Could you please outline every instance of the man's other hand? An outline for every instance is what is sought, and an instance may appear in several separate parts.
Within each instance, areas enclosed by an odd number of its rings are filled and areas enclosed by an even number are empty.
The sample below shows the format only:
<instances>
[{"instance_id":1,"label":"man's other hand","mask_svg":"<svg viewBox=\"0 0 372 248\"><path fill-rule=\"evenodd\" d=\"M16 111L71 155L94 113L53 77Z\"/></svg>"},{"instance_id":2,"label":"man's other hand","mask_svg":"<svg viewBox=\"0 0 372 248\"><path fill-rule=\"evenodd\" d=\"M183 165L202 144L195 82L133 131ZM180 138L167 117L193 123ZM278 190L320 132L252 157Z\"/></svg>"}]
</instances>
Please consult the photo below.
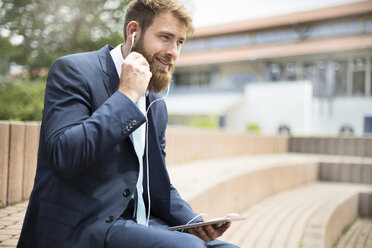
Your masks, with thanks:
<instances>
[{"instance_id":1,"label":"man's other hand","mask_svg":"<svg viewBox=\"0 0 372 248\"><path fill-rule=\"evenodd\" d=\"M188 232L198 237L206 242L209 242L214 240L221 236L231 225L231 222L227 222L223 224L213 225L208 225L200 227L192 228L188 229Z\"/></svg>"},{"instance_id":2,"label":"man's other hand","mask_svg":"<svg viewBox=\"0 0 372 248\"><path fill-rule=\"evenodd\" d=\"M212 225L208 225L200 227L192 228L188 229L188 232L200 238L206 242L209 242L214 240L223 235L224 232L231 226L231 222L225 222L227 223ZM228 218L240 216L239 215L235 213L230 213L230 214L225 217Z\"/></svg>"}]
</instances>

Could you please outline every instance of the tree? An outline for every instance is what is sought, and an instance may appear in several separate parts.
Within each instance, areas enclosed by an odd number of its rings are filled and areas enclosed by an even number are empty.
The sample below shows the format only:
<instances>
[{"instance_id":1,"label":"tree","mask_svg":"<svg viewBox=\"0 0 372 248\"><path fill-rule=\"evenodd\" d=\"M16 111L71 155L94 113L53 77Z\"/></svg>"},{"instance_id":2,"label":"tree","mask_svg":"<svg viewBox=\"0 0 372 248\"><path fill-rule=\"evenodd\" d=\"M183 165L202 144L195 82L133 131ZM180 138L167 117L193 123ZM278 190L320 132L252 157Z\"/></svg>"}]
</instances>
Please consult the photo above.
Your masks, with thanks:
<instances>
[{"instance_id":1,"label":"tree","mask_svg":"<svg viewBox=\"0 0 372 248\"><path fill-rule=\"evenodd\" d=\"M95 50L106 44L110 44L115 45L123 41L123 24L125 7L130 0L63 0L0 0L0 49L1 55L7 57L8 61L21 65L27 66L30 72L43 68L48 68L55 59L63 55L78 52Z\"/></svg>"}]
</instances>

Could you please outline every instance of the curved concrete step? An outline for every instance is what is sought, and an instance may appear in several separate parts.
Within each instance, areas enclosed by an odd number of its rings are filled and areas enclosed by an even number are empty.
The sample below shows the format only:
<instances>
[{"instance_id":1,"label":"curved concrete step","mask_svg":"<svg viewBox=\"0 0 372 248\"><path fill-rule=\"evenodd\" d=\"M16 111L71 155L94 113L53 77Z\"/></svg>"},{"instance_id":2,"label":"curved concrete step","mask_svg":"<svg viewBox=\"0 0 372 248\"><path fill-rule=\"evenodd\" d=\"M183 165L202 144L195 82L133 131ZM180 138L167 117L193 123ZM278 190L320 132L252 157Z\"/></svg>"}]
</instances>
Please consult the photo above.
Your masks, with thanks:
<instances>
[{"instance_id":1,"label":"curved concrete step","mask_svg":"<svg viewBox=\"0 0 372 248\"><path fill-rule=\"evenodd\" d=\"M333 183L313 183L306 186L302 186L276 195L268 198L240 214L247 217L247 221L235 222L222 239L233 243L241 247L284 248L315 247L319 248L324 247L323 241L324 237L319 237L319 233L325 233L327 226L327 220L333 212L329 209L336 209L339 204L362 191L371 190L371 186Z\"/></svg>"}]
</instances>

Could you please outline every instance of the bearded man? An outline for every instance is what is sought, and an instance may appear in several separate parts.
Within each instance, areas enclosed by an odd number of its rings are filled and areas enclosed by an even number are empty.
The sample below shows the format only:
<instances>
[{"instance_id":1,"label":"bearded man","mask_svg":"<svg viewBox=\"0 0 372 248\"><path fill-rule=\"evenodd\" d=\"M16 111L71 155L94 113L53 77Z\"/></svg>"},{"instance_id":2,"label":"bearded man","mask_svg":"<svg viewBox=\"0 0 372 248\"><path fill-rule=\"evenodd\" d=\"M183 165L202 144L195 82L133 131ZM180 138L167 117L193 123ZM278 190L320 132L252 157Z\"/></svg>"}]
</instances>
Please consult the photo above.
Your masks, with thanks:
<instances>
[{"instance_id":1,"label":"bearded man","mask_svg":"<svg viewBox=\"0 0 372 248\"><path fill-rule=\"evenodd\" d=\"M124 43L114 48L107 45L98 51L71 55L60 58L53 63L48 74L40 138L37 170L34 185L19 241L18 247L46 248L55 247L76 247L80 248L109 247L235 247L232 245L215 240L230 226L230 222L219 226L208 226L187 232L169 231L167 227L203 221L179 195L170 182L164 161L165 135L167 116L165 104L155 93L162 91L169 85L175 62L178 57L187 33L192 31L192 21L184 6L176 0L134 0L127 7L124 26Z\"/></svg>"}]
</instances>

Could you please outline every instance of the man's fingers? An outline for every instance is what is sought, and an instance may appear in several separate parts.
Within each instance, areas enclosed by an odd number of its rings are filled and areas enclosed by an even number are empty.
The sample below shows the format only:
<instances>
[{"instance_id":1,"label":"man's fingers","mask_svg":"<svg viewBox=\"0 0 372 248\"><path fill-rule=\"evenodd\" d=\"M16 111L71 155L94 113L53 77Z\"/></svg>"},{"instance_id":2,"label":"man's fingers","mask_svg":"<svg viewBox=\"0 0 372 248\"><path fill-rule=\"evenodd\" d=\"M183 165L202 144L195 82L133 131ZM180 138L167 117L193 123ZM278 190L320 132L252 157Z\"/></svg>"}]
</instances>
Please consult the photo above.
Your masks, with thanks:
<instances>
[{"instance_id":1,"label":"man's fingers","mask_svg":"<svg viewBox=\"0 0 372 248\"><path fill-rule=\"evenodd\" d=\"M130 52L126 58L127 59L135 59L140 57L144 57L139 53L135 52L131 52L131 54Z\"/></svg>"},{"instance_id":2,"label":"man's fingers","mask_svg":"<svg viewBox=\"0 0 372 248\"><path fill-rule=\"evenodd\" d=\"M218 236L219 238L218 234L212 226L208 225L209 226L205 226L204 229L206 232L208 236L211 240L215 240Z\"/></svg>"},{"instance_id":3,"label":"man's fingers","mask_svg":"<svg viewBox=\"0 0 372 248\"><path fill-rule=\"evenodd\" d=\"M212 240L204 230L202 227L197 227L195 228L189 229L189 233L190 233L198 237L204 241L207 242L212 241Z\"/></svg>"},{"instance_id":4,"label":"man's fingers","mask_svg":"<svg viewBox=\"0 0 372 248\"><path fill-rule=\"evenodd\" d=\"M211 239L207 233L205 231L203 227L198 227L197 230L201 238L206 242L212 241L211 240Z\"/></svg>"},{"instance_id":5,"label":"man's fingers","mask_svg":"<svg viewBox=\"0 0 372 248\"><path fill-rule=\"evenodd\" d=\"M148 62L142 54L135 52L131 52L127 57L126 59L130 61L136 61L138 64L148 66L149 68L149 64Z\"/></svg>"},{"instance_id":6,"label":"man's fingers","mask_svg":"<svg viewBox=\"0 0 372 248\"><path fill-rule=\"evenodd\" d=\"M127 66L134 68L141 68L141 70L150 71L150 66L147 60L140 54L135 52L131 52L125 59L122 65L122 69L122 73L125 72L123 69Z\"/></svg>"},{"instance_id":7,"label":"man's fingers","mask_svg":"<svg viewBox=\"0 0 372 248\"><path fill-rule=\"evenodd\" d=\"M189 229L189 233L194 235L200 238L206 242L208 242L214 240L219 237L231 226L231 222L227 222L223 224L214 225L214 226L209 225L202 227L193 228Z\"/></svg>"},{"instance_id":8,"label":"man's fingers","mask_svg":"<svg viewBox=\"0 0 372 248\"><path fill-rule=\"evenodd\" d=\"M140 53L132 52L127 56L122 64L122 71L120 77L120 82L118 90L128 96L133 102L137 102L140 97L144 95L148 87L152 74L150 70L150 66L147 60Z\"/></svg>"},{"instance_id":9,"label":"man's fingers","mask_svg":"<svg viewBox=\"0 0 372 248\"><path fill-rule=\"evenodd\" d=\"M226 222L226 223L219 227L214 230L218 233L218 237L222 236L223 233L231 226L231 222Z\"/></svg>"},{"instance_id":10,"label":"man's fingers","mask_svg":"<svg viewBox=\"0 0 372 248\"><path fill-rule=\"evenodd\" d=\"M138 58L136 62L141 66L143 66L147 68L149 70L150 70L150 66L147 60L143 57L142 58Z\"/></svg>"}]
</instances>

